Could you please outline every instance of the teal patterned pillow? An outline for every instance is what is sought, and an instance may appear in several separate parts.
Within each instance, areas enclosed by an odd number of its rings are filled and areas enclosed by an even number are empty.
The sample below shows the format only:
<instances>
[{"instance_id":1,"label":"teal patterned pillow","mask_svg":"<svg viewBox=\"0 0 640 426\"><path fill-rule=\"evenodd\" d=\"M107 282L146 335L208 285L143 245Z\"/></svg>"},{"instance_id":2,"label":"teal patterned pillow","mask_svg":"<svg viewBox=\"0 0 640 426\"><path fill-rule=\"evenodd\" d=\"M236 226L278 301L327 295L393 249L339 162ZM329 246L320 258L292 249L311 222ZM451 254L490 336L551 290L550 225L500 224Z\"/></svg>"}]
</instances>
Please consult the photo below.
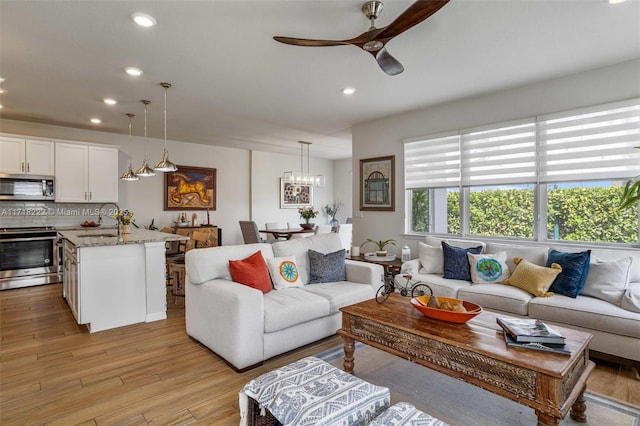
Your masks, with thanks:
<instances>
[{"instance_id":1,"label":"teal patterned pillow","mask_svg":"<svg viewBox=\"0 0 640 426\"><path fill-rule=\"evenodd\" d=\"M346 281L345 255L346 253L344 249L343 249L332 253L324 254L313 250L309 250L308 253L310 269L310 279L309 284L329 282Z\"/></svg>"},{"instance_id":2,"label":"teal patterned pillow","mask_svg":"<svg viewBox=\"0 0 640 426\"><path fill-rule=\"evenodd\" d=\"M471 281L470 267L467 253L480 254L482 250L483 246L474 247L465 249L452 246L443 241L442 242L444 261L444 278L449 279L453 279Z\"/></svg>"}]
</instances>

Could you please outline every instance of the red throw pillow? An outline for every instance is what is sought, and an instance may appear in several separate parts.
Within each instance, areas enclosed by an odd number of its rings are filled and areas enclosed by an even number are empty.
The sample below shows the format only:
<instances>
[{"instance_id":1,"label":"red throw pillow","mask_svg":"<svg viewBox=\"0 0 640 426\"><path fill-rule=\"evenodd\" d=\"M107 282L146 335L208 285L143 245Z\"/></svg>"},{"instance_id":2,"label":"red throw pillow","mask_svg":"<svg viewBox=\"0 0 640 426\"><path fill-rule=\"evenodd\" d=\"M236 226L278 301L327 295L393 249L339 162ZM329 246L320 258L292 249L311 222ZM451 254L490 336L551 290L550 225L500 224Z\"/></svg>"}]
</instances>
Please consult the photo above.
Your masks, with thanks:
<instances>
[{"instance_id":1,"label":"red throw pillow","mask_svg":"<svg viewBox=\"0 0 640 426\"><path fill-rule=\"evenodd\" d=\"M233 281L240 283L259 290L266 294L272 289L271 281L267 265L260 251L258 251L247 258L240 260L229 260L229 270Z\"/></svg>"}]
</instances>

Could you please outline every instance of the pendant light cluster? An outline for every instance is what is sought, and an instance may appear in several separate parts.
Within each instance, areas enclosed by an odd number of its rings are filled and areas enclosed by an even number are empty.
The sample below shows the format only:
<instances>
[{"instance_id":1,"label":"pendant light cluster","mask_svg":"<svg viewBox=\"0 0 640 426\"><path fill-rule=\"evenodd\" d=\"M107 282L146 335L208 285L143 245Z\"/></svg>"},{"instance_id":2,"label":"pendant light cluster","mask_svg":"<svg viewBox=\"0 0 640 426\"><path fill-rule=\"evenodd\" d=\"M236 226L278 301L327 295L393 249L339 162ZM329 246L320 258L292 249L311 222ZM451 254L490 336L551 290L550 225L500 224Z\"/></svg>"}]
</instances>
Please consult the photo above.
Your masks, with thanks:
<instances>
[{"instance_id":1,"label":"pendant light cluster","mask_svg":"<svg viewBox=\"0 0 640 426\"><path fill-rule=\"evenodd\" d=\"M178 170L177 166L169 160L169 155L167 147L167 89L171 87L170 83L163 82L159 84L164 88L164 147L161 161L156 164L153 168L149 167L147 153L148 144L147 137L147 107L150 101L146 100L139 101L144 104L144 159L140 168L134 174L132 167L131 159L129 156L128 169L120 177L121 180L130 181L136 181L143 177L155 176L157 172L172 172ZM129 118L129 144L131 144L132 134L132 118L136 115L129 113L125 115Z\"/></svg>"}]
</instances>

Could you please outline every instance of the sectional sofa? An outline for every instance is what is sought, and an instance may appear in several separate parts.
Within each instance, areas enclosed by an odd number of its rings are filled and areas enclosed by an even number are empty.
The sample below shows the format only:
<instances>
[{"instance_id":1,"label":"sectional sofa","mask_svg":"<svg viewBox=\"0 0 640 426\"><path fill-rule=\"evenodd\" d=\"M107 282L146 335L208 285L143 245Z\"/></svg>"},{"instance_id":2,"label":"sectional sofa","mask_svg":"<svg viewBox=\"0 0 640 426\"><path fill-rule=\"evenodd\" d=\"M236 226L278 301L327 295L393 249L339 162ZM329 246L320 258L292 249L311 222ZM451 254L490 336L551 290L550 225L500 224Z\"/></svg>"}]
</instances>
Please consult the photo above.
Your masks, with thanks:
<instances>
[{"instance_id":1,"label":"sectional sofa","mask_svg":"<svg viewBox=\"0 0 640 426\"><path fill-rule=\"evenodd\" d=\"M341 327L341 307L373 298L381 283L383 268L379 265L346 259L340 237L334 233L267 244L260 243L190 250L186 255L185 313L187 333L220 356L237 371L249 369L272 357L332 335ZM254 283L242 284L231 279L239 260L243 267L257 257L257 261L245 278L250 279L265 275L260 259L264 259L276 288L272 290L270 281L262 289L251 287ZM284 283L280 274L284 270ZM235 265L230 271L230 262Z\"/></svg>"},{"instance_id":2,"label":"sectional sofa","mask_svg":"<svg viewBox=\"0 0 640 426\"><path fill-rule=\"evenodd\" d=\"M589 349L605 354L630 360L636 367L640 366L640 250L592 247L588 258L589 267L583 277L584 283L577 296L545 292L535 295L521 287L501 283L511 278L499 277L495 269L491 270L489 282L477 277L467 280L445 278L444 251L452 247L467 249L480 247L480 255L466 256L471 261L468 272L480 271L481 260L501 252L497 257L503 257L512 279L517 266L514 258L526 259L530 264L546 267L550 253L568 256L580 252L585 253L587 249L576 245L544 245L533 243L501 243L462 239L446 239L427 236L419 248L420 257L403 264L401 273L413 275L413 280L423 281L431 287L435 295L454 297L481 305L484 309L517 317L527 317L541 319L549 323L585 331L594 335ZM555 274L550 267L541 272Z\"/></svg>"}]
</instances>

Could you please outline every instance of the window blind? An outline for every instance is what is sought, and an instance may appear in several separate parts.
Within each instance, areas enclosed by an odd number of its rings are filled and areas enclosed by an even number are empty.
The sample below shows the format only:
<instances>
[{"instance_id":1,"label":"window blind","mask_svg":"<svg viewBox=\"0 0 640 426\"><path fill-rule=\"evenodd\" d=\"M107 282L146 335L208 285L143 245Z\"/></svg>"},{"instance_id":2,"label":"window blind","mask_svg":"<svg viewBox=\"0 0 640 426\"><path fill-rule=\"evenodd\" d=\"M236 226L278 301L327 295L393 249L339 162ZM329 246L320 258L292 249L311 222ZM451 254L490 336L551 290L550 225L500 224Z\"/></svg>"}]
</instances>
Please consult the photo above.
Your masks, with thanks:
<instances>
[{"instance_id":1,"label":"window blind","mask_svg":"<svg viewBox=\"0 0 640 426\"><path fill-rule=\"evenodd\" d=\"M506 123L467 130L462 135L461 142L462 186L494 185L503 184L536 183L536 143L535 122L532 118L528 120Z\"/></svg>"},{"instance_id":2,"label":"window blind","mask_svg":"<svg viewBox=\"0 0 640 426\"><path fill-rule=\"evenodd\" d=\"M539 149L539 182L559 182L626 178L630 178L640 174L640 149L633 148L640 146L640 98L590 108L543 116L538 119Z\"/></svg>"},{"instance_id":3,"label":"window blind","mask_svg":"<svg viewBox=\"0 0 640 426\"><path fill-rule=\"evenodd\" d=\"M456 134L436 138L406 141L404 145L405 179L405 189L411 189L445 187L458 187L460 183L460 137Z\"/></svg>"}]
</instances>

